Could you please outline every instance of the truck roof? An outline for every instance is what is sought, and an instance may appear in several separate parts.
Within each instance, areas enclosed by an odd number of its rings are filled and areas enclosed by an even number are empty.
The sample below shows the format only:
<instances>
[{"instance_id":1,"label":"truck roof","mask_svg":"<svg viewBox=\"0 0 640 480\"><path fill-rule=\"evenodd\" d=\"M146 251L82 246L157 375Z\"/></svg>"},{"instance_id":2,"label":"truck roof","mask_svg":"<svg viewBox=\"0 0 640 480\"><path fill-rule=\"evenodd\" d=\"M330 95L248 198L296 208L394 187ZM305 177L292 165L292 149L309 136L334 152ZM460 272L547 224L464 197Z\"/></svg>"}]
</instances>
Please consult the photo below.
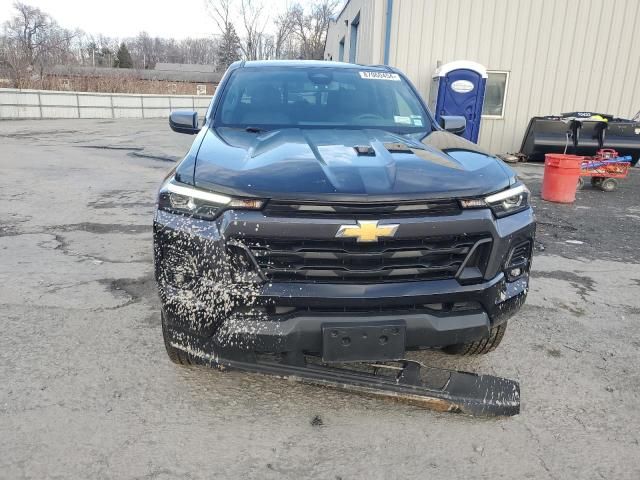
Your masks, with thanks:
<instances>
[{"instance_id":1,"label":"truck roof","mask_svg":"<svg viewBox=\"0 0 640 480\"><path fill-rule=\"evenodd\" d=\"M318 60L258 60L256 61L246 61L238 65L247 68L276 67L325 67L350 69L357 68L366 68L369 70L389 71L389 67L382 65L364 65L342 62Z\"/></svg>"}]
</instances>

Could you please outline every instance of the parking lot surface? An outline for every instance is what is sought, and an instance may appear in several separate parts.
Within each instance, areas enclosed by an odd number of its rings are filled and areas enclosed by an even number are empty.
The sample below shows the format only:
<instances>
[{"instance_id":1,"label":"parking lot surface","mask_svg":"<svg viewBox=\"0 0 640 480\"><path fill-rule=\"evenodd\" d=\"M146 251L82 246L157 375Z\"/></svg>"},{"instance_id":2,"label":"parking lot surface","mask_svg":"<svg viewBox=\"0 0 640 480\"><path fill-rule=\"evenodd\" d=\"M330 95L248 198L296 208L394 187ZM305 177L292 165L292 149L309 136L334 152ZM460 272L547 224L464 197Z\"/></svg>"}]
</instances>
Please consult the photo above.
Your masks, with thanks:
<instances>
[{"instance_id":1,"label":"parking lot surface","mask_svg":"<svg viewBox=\"0 0 640 480\"><path fill-rule=\"evenodd\" d=\"M640 479L640 190L640 167L612 194L586 187L573 205L556 205L540 201L541 165L524 165L515 167L533 191L539 225L529 299L496 352L479 358L457 358L430 351L415 355L426 363L514 378L522 384L522 413L513 418L483 419L433 412L414 407L266 377L170 364L164 350L152 265L151 226L155 192L164 174L183 156L194 137L172 133L164 120L0 121L0 478L150 478L254 478L385 479L389 478Z\"/></svg>"}]
</instances>

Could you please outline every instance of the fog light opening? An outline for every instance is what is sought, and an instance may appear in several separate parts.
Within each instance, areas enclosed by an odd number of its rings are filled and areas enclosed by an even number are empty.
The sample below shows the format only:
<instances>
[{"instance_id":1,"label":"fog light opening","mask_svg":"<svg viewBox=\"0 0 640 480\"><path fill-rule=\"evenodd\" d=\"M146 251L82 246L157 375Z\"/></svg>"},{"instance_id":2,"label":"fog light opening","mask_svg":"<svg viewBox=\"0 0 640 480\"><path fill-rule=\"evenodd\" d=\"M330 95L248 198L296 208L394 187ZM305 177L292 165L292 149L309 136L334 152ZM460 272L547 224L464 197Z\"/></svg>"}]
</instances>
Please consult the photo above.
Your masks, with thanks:
<instances>
[{"instance_id":1,"label":"fog light opening","mask_svg":"<svg viewBox=\"0 0 640 480\"><path fill-rule=\"evenodd\" d=\"M516 245L512 248L505 266L505 273L508 281L515 281L527 273L530 265L532 249L531 248L531 241L527 240Z\"/></svg>"},{"instance_id":2,"label":"fog light opening","mask_svg":"<svg viewBox=\"0 0 640 480\"><path fill-rule=\"evenodd\" d=\"M521 276L523 272L521 268L514 268L510 270L509 271L509 276L513 278Z\"/></svg>"}]
</instances>

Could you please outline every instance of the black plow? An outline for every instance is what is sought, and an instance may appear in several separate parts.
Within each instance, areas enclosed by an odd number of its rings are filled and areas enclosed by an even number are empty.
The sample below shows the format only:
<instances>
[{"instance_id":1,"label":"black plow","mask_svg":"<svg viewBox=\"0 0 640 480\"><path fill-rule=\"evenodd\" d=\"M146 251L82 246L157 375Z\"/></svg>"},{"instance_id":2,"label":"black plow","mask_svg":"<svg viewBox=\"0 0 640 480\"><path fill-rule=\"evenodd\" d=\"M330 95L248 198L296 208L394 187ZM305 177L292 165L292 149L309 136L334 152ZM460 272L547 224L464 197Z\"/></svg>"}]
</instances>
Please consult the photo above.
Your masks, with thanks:
<instances>
[{"instance_id":1,"label":"black plow","mask_svg":"<svg viewBox=\"0 0 640 480\"><path fill-rule=\"evenodd\" d=\"M518 382L490 375L481 375L427 366L415 361L407 360L379 363L342 364L338 367L317 362L312 357L300 358L294 362L277 360L271 359L260 359L256 361L226 360L219 359L216 363L218 367L272 375L294 381L340 389L356 393L393 400L443 412L461 413L476 416L510 416L518 414L520 410L520 390Z\"/></svg>"}]
</instances>

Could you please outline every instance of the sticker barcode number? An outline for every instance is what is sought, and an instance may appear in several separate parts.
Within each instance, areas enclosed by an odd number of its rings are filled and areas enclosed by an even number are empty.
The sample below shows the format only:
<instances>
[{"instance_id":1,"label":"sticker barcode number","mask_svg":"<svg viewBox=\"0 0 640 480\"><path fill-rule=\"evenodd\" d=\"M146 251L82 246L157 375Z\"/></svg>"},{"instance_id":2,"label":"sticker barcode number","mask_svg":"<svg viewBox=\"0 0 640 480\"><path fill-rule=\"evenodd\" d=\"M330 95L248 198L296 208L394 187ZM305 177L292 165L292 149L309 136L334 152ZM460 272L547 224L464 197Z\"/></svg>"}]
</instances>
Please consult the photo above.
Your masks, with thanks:
<instances>
[{"instance_id":1,"label":"sticker barcode number","mask_svg":"<svg viewBox=\"0 0 640 480\"><path fill-rule=\"evenodd\" d=\"M400 81L400 76L395 73L382 72L364 71L359 72L361 78L364 79L399 81Z\"/></svg>"}]
</instances>

